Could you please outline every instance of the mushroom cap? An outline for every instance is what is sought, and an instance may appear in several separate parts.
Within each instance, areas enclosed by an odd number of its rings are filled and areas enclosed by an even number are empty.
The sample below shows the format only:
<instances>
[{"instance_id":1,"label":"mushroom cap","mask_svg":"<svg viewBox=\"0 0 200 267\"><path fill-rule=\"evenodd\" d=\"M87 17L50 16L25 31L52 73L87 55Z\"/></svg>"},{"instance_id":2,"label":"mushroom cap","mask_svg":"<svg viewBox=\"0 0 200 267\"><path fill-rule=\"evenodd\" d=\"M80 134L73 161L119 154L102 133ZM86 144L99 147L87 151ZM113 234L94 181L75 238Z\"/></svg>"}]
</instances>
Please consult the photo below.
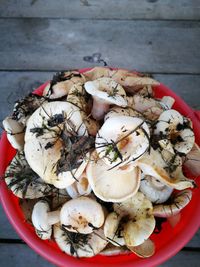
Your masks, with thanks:
<instances>
[{"instance_id":1,"label":"mushroom cap","mask_svg":"<svg viewBox=\"0 0 200 267\"><path fill-rule=\"evenodd\" d=\"M82 74L77 71L73 71L75 70L71 71L70 71L59 73L56 76L56 81L55 83L53 79L53 85L51 85L52 81L46 85L46 86L43 92L43 96L46 96L50 98L51 99L57 99L62 97L67 96L72 86L76 83L83 83L85 82L85 78ZM51 92L49 91L50 89L51 86Z\"/></svg>"},{"instance_id":2,"label":"mushroom cap","mask_svg":"<svg viewBox=\"0 0 200 267\"><path fill-rule=\"evenodd\" d=\"M155 253L155 246L154 242L149 239L145 240L142 244L138 246L134 246L132 247L130 246L128 247L133 253L142 258L147 258L151 256Z\"/></svg>"},{"instance_id":3,"label":"mushroom cap","mask_svg":"<svg viewBox=\"0 0 200 267\"><path fill-rule=\"evenodd\" d=\"M110 111L105 115L104 120L105 121L110 118L112 117L123 116L129 116L134 117L143 118L142 114L136 111L130 107L122 108L123 107L114 106L108 110Z\"/></svg>"},{"instance_id":4,"label":"mushroom cap","mask_svg":"<svg viewBox=\"0 0 200 267\"><path fill-rule=\"evenodd\" d=\"M102 159L95 160L96 155L95 151L91 157L91 162L90 160L87 166L86 171L89 183L93 191L96 196L104 201L109 202L116 202L123 201L137 193L140 183L141 173L138 167L130 168L130 171L115 168L109 169L108 167Z\"/></svg>"},{"instance_id":5,"label":"mushroom cap","mask_svg":"<svg viewBox=\"0 0 200 267\"><path fill-rule=\"evenodd\" d=\"M53 192L53 187L47 184L31 169L26 160L23 152L18 152L9 165L6 170L5 175L5 181L8 187L13 193L15 195L20 198L33 199L38 198L49 195Z\"/></svg>"},{"instance_id":6,"label":"mushroom cap","mask_svg":"<svg viewBox=\"0 0 200 267\"><path fill-rule=\"evenodd\" d=\"M148 175L146 175L141 181L139 190L153 203L162 203L166 201L170 196L173 190L173 188L166 185L161 182L153 177Z\"/></svg>"},{"instance_id":7,"label":"mushroom cap","mask_svg":"<svg viewBox=\"0 0 200 267\"><path fill-rule=\"evenodd\" d=\"M54 227L54 237L56 242L62 251L72 256L77 257L92 257L96 255L104 249L108 243L108 242L105 237L102 229L100 228L91 233L86 235L77 233L70 232L65 229L59 224L55 224ZM74 238L77 242L73 242Z\"/></svg>"},{"instance_id":8,"label":"mushroom cap","mask_svg":"<svg viewBox=\"0 0 200 267\"><path fill-rule=\"evenodd\" d=\"M186 188L193 187L194 187L194 181L185 177L182 172L182 167L176 168L176 172L170 174L165 170L170 167L169 166L163 159L160 152L151 148L150 153L145 154L142 158L137 161L137 166L142 170L145 175L149 175L152 176L160 181L165 184L169 186L178 190L182 190Z\"/></svg>"},{"instance_id":9,"label":"mushroom cap","mask_svg":"<svg viewBox=\"0 0 200 267\"><path fill-rule=\"evenodd\" d=\"M183 164L192 174L192 175L197 176L199 176L200 174L200 169L199 165L200 159L200 150L199 146L195 143L192 149L187 155L187 157Z\"/></svg>"},{"instance_id":10,"label":"mushroom cap","mask_svg":"<svg viewBox=\"0 0 200 267\"><path fill-rule=\"evenodd\" d=\"M85 72L82 74L85 76L86 80L92 81L97 79L99 78L106 77L110 77L110 72L111 70L107 67L96 67L92 68L92 69Z\"/></svg>"},{"instance_id":11,"label":"mushroom cap","mask_svg":"<svg viewBox=\"0 0 200 267\"><path fill-rule=\"evenodd\" d=\"M91 110L89 106L88 101L90 101L88 96L89 96L87 92L85 91L82 83L77 83L73 85L69 91L67 98L67 100L68 102L73 104L80 109L80 113L87 130L90 135L95 136L97 132L99 129L99 125L98 121L91 118L90 119L90 114Z\"/></svg>"},{"instance_id":12,"label":"mushroom cap","mask_svg":"<svg viewBox=\"0 0 200 267\"><path fill-rule=\"evenodd\" d=\"M63 147L63 141L61 137L60 137L63 127L70 131L73 125L73 130L76 131L78 136L87 135L87 131L84 125L78 108L70 103L66 102L54 101L56 102L52 102L46 103L35 111L30 118L27 124L27 127L25 135L25 145L24 149L26 158L28 162L31 167L44 181L53 185L58 188L65 188L74 182L74 177L76 178L80 176L84 170L87 164L87 160L83 160L79 167L70 171L62 172L57 175L57 163L61 157L61 151ZM56 125L58 126L49 127L49 121L56 116L63 117L63 123ZM42 131L40 135L39 133L34 131L38 129ZM50 148L47 144L51 144Z\"/></svg>"},{"instance_id":13,"label":"mushroom cap","mask_svg":"<svg viewBox=\"0 0 200 267\"><path fill-rule=\"evenodd\" d=\"M11 117L6 117L3 121L2 123L5 130L6 131L8 140L12 146L14 148L20 151L23 150L24 146L24 125L16 120L15 120Z\"/></svg>"},{"instance_id":14,"label":"mushroom cap","mask_svg":"<svg viewBox=\"0 0 200 267\"><path fill-rule=\"evenodd\" d=\"M116 246L124 246L125 244L125 242L123 236L118 237L118 235L117 231L118 231L121 219L121 216L115 212L110 212L106 218L104 225L104 233L105 237L109 240L109 242Z\"/></svg>"},{"instance_id":15,"label":"mushroom cap","mask_svg":"<svg viewBox=\"0 0 200 267\"><path fill-rule=\"evenodd\" d=\"M100 129L96 137L95 146L96 146L96 150L99 155L108 165L113 166L117 164L121 164L121 166L128 162L137 160L142 157L149 147L149 138L150 134L149 129L146 123L140 118L133 117L127 116L120 116L116 117L112 117L106 120L103 125ZM115 144L116 146L118 151L116 151Z\"/></svg>"},{"instance_id":16,"label":"mushroom cap","mask_svg":"<svg viewBox=\"0 0 200 267\"><path fill-rule=\"evenodd\" d=\"M52 232L52 228L50 224L49 226L48 219L48 212L50 211L49 204L45 201L41 200L35 204L32 213L32 221L33 225L36 229L36 233L40 236L41 239L50 239Z\"/></svg>"},{"instance_id":17,"label":"mushroom cap","mask_svg":"<svg viewBox=\"0 0 200 267\"><path fill-rule=\"evenodd\" d=\"M186 154L190 152L195 142L195 138L193 130L191 128L192 126L190 121L182 116L179 112L173 109L168 109L170 110L165 110L160 116L157 123L155 128L154 133L158 135L162 134L167 136L170 142L172 143L175 150L183 154Z\"/></svg>"},{"instance_id":18,"label":"mushroom cap","mask_svg":"<svg viewBox=\"0 0 200 267\"><path fill-rule=\"evenodd\" d=\"M169 217L173 216L177 214L187 205L188 205L192 198L192 191L187 189L177 193L176 192L171 201L171 204L163 204L155 205L153 208L153 212L154 216L159 217Z\"/></svg>"},{"instance_id":19,"label":"mushroom cap","mask_svg":"<svg viewBox=\"0 0 200 267\"><path fill-rule=\"evenodd\" d=\"M108 104L114 104L120 106L126 107L127 105L126 94L122 86L114 81L113 79L109 78L100 78L98 79L93 81L89 81L84 84L85 90L94 97L100 99L100 101L104 102Z\"/></svg>"},{"instance_id":20,"label":"mushroom cap","mask_svg":"<svg viewBox=\"0 0 200 267\"><path fill-rule=\"evenodd\" d=\"M104 212L102 207L99 203L92 199L88 197L87 197L82 196L75 199L70 200L62 206L60 214L60 221L63 226L69 231L78 233L87 234L92 233L94 229L99 228L103 225L104 221Z\"/></svg>"},{"instance_id":21,"label":"mushroom cap","mask_svg":"<svg viewBox=\"0 0 200 267\"><path fill-rule=\"evenodd\" d=\"M155 219L153 215L153 207L151 202L145 197L143 193L139 192L137 192L137 194L132 197L121 203L116 203L114 204L114 208L115 212L123 217L123 216L127 216L128 218L128 222L124 224L123 234L125 241L125 242L128 247L137 246L143 243L152 233L155 227Z\"/></svg>"},{"instance_id":22,"label":"mushroom cap","mask_svg":"<svg viewBox=\"0 0 200 267\"><path fill-rule=\"evenodd\" d=\"M66 188L67 192L71 198L75 198L79 197L83 195L89 195L91 193L91 189L92 190L87 177L86 173L82 173L82 174L78 179L78 181L76 181L71 185Z\"/></svg>"}]
</instances>

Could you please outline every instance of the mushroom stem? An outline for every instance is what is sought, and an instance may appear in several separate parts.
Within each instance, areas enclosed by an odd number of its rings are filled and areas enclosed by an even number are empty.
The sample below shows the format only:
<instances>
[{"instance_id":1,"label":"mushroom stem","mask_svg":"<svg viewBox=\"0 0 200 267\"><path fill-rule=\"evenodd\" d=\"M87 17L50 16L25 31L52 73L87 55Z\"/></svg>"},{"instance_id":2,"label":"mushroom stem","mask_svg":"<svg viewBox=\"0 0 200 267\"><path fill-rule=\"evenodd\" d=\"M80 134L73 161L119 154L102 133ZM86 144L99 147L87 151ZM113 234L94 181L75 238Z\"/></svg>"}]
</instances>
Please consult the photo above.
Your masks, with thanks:
<instances>
[{"instance_id":1,"label":"mushroom stem","mask_svg":"<svg viewBox=\"0 0 200 267\"><path fill-rule=\"evenodd\" d=\"M59 222L60 220L60 210L55 210L57 211L48 212L48 216L47 214L48 218L48 223L49 225L53 225Z\"/></svg>"},{"instance_id":2,"label":"mushroom stem","mask_svg":"<svg viewBox=\"0 0 200 267\"><path fill-rule=\"evenodd\" d=\"M100 98L96 97L93 96L93 105L91 113L94 119L99 120L101 120L104 116L104 115L109 109L110 104L106 103L105 100L101 100Z\"/></svg>"}]
</instances>

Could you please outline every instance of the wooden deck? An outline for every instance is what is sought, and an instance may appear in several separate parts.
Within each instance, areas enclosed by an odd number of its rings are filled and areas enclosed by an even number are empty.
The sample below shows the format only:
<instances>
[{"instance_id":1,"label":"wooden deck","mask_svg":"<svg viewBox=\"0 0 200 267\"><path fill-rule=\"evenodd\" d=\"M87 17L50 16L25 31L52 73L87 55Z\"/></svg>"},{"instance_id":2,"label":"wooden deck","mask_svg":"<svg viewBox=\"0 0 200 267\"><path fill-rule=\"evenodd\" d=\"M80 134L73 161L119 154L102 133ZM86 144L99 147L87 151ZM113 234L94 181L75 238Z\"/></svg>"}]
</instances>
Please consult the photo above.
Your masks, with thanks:
<instances>
[{"instance_id":1,"label":"wooden deck","mask_svg":"<svg viewBox=\"0 0 200 267\"><path fill-rule=\"evenodd\" d=\"M103 64L98 62L102 58L109 66L124 67L154 74L154 77L171 88L178 94L191 106L196 109L200 109L200 9L200 0L194 0L167 0L163 1L155 0L56 0L43 1L39 0L0 0L0 90L1 94L0 103L0 120L11 112L14 101L27 92L32 90L50 78L55 71L72 68L89 67ZM27 245L23 243L10 225L0 206L0 267L53 266L30 249ZM161 266L166 267L180 266L185 267L195 267L200 266L200 232L198 232L182 251ZM92 55L99 52L99 57L91 63Z\"/></svg>"}]
</instances>

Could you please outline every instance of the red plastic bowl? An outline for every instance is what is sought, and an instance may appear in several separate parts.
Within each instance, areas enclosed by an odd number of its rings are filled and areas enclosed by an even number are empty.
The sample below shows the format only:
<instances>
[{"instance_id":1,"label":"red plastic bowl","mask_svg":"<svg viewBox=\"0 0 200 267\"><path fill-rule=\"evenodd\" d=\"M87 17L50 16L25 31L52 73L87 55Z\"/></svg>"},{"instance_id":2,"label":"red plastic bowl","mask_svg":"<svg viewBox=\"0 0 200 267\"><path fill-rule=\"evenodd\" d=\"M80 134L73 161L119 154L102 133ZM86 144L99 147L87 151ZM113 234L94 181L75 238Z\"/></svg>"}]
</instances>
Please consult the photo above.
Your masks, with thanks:
<instances>
[{"instance_id":1,"label":"red plastic bowl","mask_svg":"<svg viewBox=\"0 0 200 267\"><path fill-rule=\"evenodd\" d=\"M200 224L200 188L199 190L200 183L199 179L196 179L198 187L193 190L193 195L192 200L186 208L181 213L181 220L173 229L167 221L163 225L162 231L158 234L153 234L151 239L155 241L156 247L156 253L151 257L146 259L142 259L133 254L108 257L99 255L88 259L78 259L63 253L53 241L44 241L38 238L35 233L33 227L28 224L25 220L22 212L20 208L18 200L7 187L3 179L1 179L0 188L0 195L1 203L9 220L19 235L32 249L52 263L58 266L82 267L85 266L98 267L102 266L106 267L111 265L116 267L120 266L133 267L157 266L176 254L193 236L198 229ZM165 95L172 96L176 101L174 107L176 109L182 114L189 117L193 122L195 135L197 144L200 145L200 122L198 114L191 109L184 101L173 92L165 86L161 84L155 88L156 97L160 98ZM6 168L16 152L11 146L8 141L4 132L0 142L0 175L3 176ZM45 84L38 88L35 92L41 94L45 86ZM81 69L82 73L87 69Z\"/></svg>"}]
</instances>

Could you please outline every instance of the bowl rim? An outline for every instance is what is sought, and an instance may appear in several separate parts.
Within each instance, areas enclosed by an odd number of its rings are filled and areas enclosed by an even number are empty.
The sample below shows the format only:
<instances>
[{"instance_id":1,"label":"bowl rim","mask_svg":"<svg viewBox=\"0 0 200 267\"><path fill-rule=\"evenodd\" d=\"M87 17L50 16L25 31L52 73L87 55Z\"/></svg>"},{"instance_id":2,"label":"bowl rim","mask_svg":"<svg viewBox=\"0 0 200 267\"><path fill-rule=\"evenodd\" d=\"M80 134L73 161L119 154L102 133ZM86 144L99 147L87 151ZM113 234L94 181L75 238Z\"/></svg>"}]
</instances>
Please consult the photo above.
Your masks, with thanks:
<instances>
[{"instance_id":1,"label":"bowl rim","mask_svg":"<svg viewBox=\"0 0 200 267\"><path fill-rule=\"evenodd\" d=\"M11 200L10 195L11 193L8 189L4 180L1 178L0 185L0 201L3 208L10 222L16 231L23 240L36 252L47 260L54 264L58 266L66 266L66 261L71 267L86 266L103 266L97 263L86 261L81 261L78 259L70 256L66 254L64 254L68 256L68 261L59 255L54 251L52 247L49 247L47 243L43 242L39 239L32 240L30 233L30 231L26 226L20 219L13 216L14 207ZM121 263L116 263L115 266L124 266L128 267L139 266L145 267L146 266L156 266L164 262L179 252L182 247L191 239L198 229L200 225L200 204L197 209L199 210L195 214L195 219L192 220L189 226L187 224L184 233L179 234L178 239L174 239L173 244L166 244L162 250L158 251L151 257L145 260L141 259L141 261L136 263L132 262L125 262L124 265ZM195 111L187 105L183 99L182 99L167 87L161 83L160 85L167 93L169 95L175 98L179 105L183 106L187 116L191 118L193 122L196 129L196 135L197 141L200 145L200 130L198 133L197 129L200 129L200 122L199 113ZM0 151L7 151L9 144L5 132L3 132L0 142ZM4 153L0 153L0 175L3 175L5 168L5 163L7 160L8 155ZM35 91L37 92L42 91L48 82L47 82L38 87ZM78 70L82 73L93 68L86 68ZM110 266L105 261L104 266Z\"/></svg>"}]
</instances>

